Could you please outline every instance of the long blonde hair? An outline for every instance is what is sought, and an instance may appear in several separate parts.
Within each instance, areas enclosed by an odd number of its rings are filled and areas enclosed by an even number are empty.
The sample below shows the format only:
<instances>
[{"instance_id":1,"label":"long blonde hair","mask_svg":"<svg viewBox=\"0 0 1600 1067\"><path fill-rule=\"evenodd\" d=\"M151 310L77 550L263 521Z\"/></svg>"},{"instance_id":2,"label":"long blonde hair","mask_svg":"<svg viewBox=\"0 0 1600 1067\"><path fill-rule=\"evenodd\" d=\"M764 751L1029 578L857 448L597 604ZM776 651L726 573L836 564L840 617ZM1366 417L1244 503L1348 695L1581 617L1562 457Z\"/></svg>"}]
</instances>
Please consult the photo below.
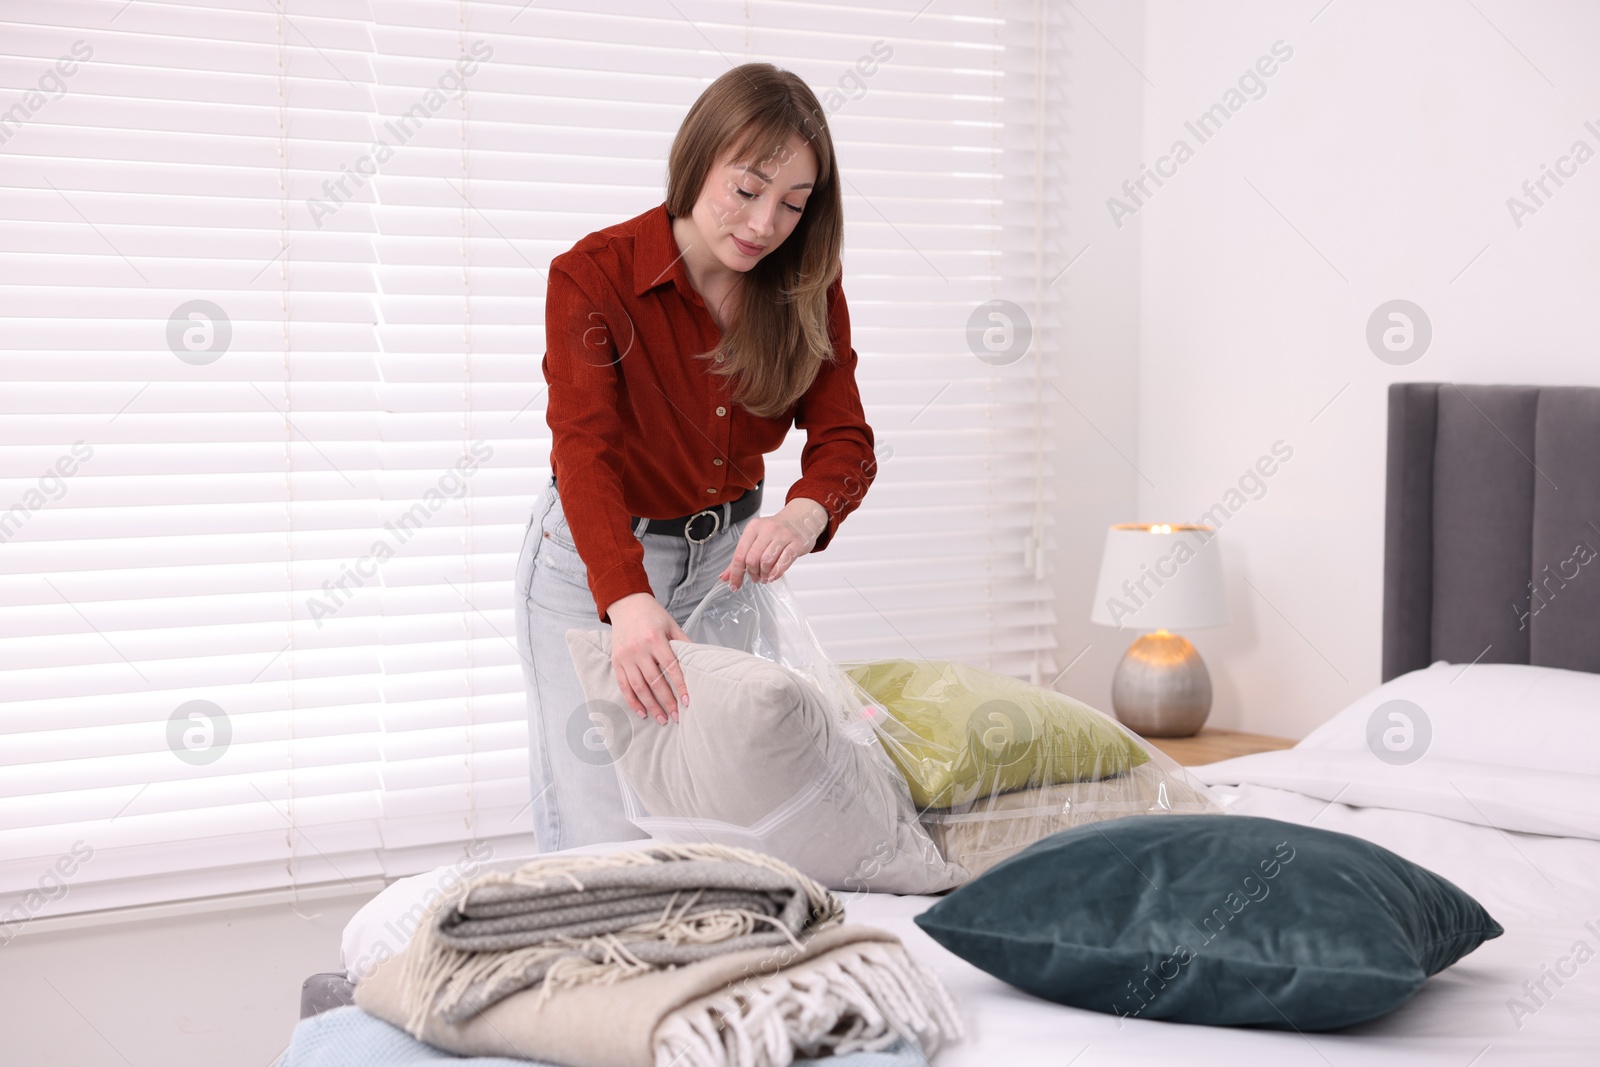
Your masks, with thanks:
<instances>
[{"instance_id":1,"label":"long blonde hair","mask_svg":"<svg viewBox=\"0 0 1600 1067\"><path fill-rule=\"evenodd\" d=\"M732 69L712 83L689 110L673 142L668 163L667 212L675 218L691 215L710 171L731 146L736 160L756 162L775 157L797 132L817 153L818 174L800 219L790 237L743 276L740 302L716 348L698 357L711 361L710 372L737 379L732 399L752 414L770 418L784 415L810 387L824 362L836 356L828 333L827 290L839 276L843 224L841 196L830 132L818 99L798 76L767 63L750 63Z\"/></svg>"}]
</instances>

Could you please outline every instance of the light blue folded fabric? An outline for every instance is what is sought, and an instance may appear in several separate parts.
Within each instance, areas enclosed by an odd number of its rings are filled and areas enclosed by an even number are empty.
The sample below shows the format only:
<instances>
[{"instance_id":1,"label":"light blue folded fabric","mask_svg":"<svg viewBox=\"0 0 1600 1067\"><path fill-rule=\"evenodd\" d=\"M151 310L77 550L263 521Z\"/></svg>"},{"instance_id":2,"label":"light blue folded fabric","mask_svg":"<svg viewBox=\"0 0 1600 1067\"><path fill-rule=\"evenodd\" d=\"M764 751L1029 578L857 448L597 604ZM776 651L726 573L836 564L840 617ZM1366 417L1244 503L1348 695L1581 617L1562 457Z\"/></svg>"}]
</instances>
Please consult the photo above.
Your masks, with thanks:
<instances>
[{"instance_id":1,"label":"light blue folded fabric","mask_svg":"<svg viewBox=\"0 0 1600 1067\"><path fill-rule=\"evenodd\" d=\"M333 1009L300 1021L283 1056L274 1067L406 1067L447 1063L475 1067L541 1067L536 1061L499 1058L461 1058L416 1040L408 1034L353 1005Z\"/></svg>"},{"instance_id":2,"label":"light blue folded fabric","mask_svg":"<svg viewBox=\"0 0 1600 1067\"><path fill-rule=\"evenodd\" d=\"M415 1065L450 1064L460 1067L562 1067L537 1061L500 1058L461 1058L419 1041L355 1006L337 1008L303 1020L296 1026L290 1044L274 1067L411 1067ZM796 1059L793 1064L803 1067L925 1067L928 1062L914 1045L903 1041L882 1052L853 1054L817 1059Z\"/></svg>"}]
</instances>

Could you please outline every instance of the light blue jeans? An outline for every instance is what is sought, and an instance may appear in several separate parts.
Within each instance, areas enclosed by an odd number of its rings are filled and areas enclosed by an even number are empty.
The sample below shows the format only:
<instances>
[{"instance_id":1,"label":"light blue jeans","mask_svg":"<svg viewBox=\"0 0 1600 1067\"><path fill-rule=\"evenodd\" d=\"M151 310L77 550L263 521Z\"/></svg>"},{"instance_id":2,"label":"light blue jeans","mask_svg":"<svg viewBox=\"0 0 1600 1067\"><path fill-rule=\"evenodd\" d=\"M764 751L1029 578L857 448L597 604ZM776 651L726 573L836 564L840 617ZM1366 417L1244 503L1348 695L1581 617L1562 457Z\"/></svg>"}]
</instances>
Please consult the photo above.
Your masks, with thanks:
<instances>
[{"instance_id":1,"label":"light blue jeans","mask_svg":"<svg viewBox=\"0 0 1600 1067\"><path fill-rule=\"evenodd\" d=\"M616 773L602 743L597 743L594 725L564 638L568 628L605 629L586 580L586 568L573 543L555 486L548 486L535 505L527 527L515 578L514 613L529 716L529 747L535 833L541 853L598 842L648 837L625 818ZM644 564L654 596L681 626L710 590L731 559L747 521L722 529L702 544L693 544L681 535L634 533L644 546Z\"/></svg>"}]
</instances>

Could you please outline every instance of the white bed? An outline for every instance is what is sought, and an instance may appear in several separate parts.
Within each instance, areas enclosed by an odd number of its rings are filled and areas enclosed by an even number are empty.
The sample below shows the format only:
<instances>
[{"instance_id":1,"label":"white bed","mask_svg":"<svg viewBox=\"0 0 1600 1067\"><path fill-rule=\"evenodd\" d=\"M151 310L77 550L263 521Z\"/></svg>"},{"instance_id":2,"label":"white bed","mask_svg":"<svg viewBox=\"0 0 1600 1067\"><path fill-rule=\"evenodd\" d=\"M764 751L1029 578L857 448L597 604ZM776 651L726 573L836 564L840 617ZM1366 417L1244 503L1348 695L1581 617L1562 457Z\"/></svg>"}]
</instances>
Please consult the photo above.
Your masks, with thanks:
<instances>
[{"instance_id":1,"label":"white bed","mask_svg":"<svg viewBox=\"0 0 1600 1067\"><path fill-rule=\"evenodd\" d=\"M846 897L847 920L890 929L946 982L964 1018L969 1036L936 1055L938 1067L1090 1067L1097 1064L1260 1064L1347 1067L1400 1063L1464 1067L1536 1064L1600 1065L1600 956L1579 965L1570 953L1580 939L1600 952L1600 777L1447 759L1394 768L1360 752L1319 743L1317 735L1295 749L1213 764L1196 773L1216 786L1231 811L1309 824L1366 838L1444 876L1477 898L1507 930L1431 980L1411 1002L1385 1018L1347 1031L1306 1035L1132 1020L1056 1005L1013 989L942 949L911 922L935 897L859 894ZM343 941L347 969L372 956L380 943L395 952L400 918L441 881L437 872L396 882L351 921ZM1569 837L1496 828L1471 811L1491 806L1497 826L1538 825L1558 816L1572 824ZM1532 1006L1523 983L1543 979L1552 996L1518 1020L1508 1004L1513 996ZM1543 970L1558 966L1574 973L1558 988ZM1453 804L1476 822L1430 813ZM639 846L636 841L573 850L601 852ZM1343 801L1376 798L1391 806L1357 806ZM1298 781L1294 790L1253 783ZM1364 700L1340 718L1362 717Z\"/></svg>"},{"instance_id":2,"label":"white bed","mask_svg":"<svg viewBox=\"0 0 1600 1067\"><path fill-rule=\"evenodd\" d=\"M891 929L946 982L966 1018L970 1036L936 1057L938 1067L991 1067L998 1065L1200 1064L1375 1065L1401 1062L1455 1067L1536 1064L1600 1065L1600 957L1579 968L1543 1007L1517 1025L1506 1003L1510 996L1526 997L1520 985L1567 954L1579 938L1600 950L1600 935L1583 925L1591 920L1600 931L1600 841L1512 834L1427 814L1357 808L1272 788L1250 785L1221 791L1237 797L1229 809L1342 831L1371 840L1454 881L1483 904L1507 930L1431 980L1411 1002L1384 1019L1339 1033L1297 1035L1124 1019L1044 1002L1007 986L943 950L910 921L933 897L860 897L850 901L847 918ZM1260 756L1229 762L1241 776Z\"/></svg>"}]
</instances>

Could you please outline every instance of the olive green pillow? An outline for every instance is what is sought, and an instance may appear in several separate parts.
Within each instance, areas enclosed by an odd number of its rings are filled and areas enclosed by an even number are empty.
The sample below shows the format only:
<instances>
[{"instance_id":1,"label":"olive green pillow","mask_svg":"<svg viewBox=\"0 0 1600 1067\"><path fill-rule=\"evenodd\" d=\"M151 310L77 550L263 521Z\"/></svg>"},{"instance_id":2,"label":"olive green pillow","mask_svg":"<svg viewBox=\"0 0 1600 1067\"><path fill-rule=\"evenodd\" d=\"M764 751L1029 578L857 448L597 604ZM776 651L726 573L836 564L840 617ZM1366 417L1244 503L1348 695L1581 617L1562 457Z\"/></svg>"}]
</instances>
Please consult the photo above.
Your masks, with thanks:
<instances>
[{"instance_id":1,"label":"olive green pillow","mask_svg":"<svg viewBox=\"0 0 1600 1067\"><path fill-rule=\"evenodd\" d=\"M882 730L884 746L905 777L918 809L962 809L995 794L1036 786L1101 779L1121 775L1150 759L1142 747L1107 716L1070 697L988 670L950 661L893 659L843 665L848 675L893 718Z\"/></svg>"}]
</instances>

